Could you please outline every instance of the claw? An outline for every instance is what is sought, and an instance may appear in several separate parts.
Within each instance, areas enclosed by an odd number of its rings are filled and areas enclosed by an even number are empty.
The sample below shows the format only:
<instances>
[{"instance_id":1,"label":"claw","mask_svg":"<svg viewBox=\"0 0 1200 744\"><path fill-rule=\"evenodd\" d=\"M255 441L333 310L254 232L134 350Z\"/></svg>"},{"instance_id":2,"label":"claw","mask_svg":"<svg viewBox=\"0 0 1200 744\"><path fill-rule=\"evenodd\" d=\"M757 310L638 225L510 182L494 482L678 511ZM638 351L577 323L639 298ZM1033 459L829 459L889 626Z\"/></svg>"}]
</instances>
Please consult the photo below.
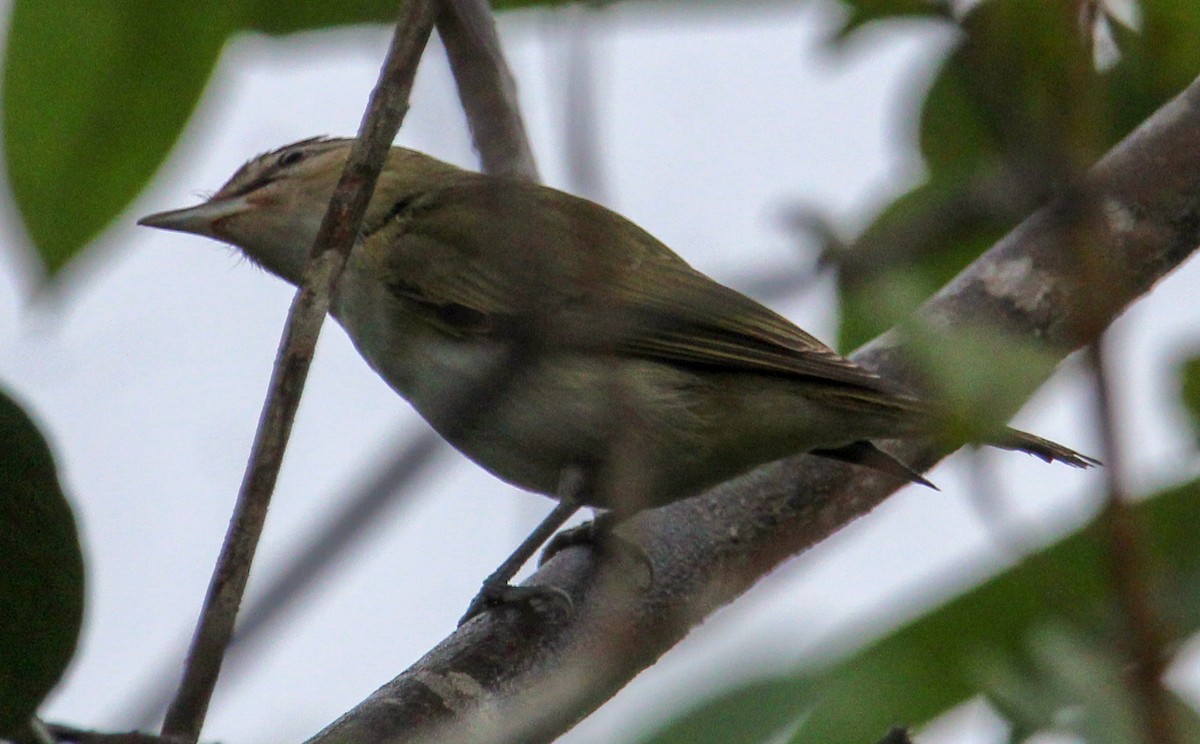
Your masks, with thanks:
<instances>
[{"instance_id":1,"label":"claw","mask_svg":"<svg viewBox=\"0 0 1200 744\"><path fill-rule=\"evenodd\" d=\"M513 586L506 583L485 583L479 592L470 603L466 612L458 622L459 628L477 615L500 606L513 605L530 605L534 602L544 600L551 603L561 603L567 613L573 612L574 604L569 594L560 588L548 585Z\"/></svg>"}]
</instances>

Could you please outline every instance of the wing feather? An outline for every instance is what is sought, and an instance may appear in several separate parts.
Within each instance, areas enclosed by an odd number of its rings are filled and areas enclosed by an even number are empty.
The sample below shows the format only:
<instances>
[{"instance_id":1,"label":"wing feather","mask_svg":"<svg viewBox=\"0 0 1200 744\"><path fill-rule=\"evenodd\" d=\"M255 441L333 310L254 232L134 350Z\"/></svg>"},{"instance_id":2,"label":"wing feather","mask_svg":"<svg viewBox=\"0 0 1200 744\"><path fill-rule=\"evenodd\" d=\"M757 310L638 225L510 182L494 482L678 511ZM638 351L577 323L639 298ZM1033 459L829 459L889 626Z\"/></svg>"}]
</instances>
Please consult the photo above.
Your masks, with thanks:
<instances>
[{"instance_id":1,"label":"wing feather","mask_svg":"<svg viewBox=\"0 0 1200 744\"><path fill-rule=\"evenodd\" d=\"M384 223L364 236L364 249L380 266L394 292L449 332L502 334L537 333L548 343L586 350L622 352L662 362L788 376L883 391L883 382L773 311L698 272L661 243L629 221L593 203L543 187L464 173L462 182L403 200ZM446 328L447 317L470 317L470 328Z\"/></svg>"}]
</instances>

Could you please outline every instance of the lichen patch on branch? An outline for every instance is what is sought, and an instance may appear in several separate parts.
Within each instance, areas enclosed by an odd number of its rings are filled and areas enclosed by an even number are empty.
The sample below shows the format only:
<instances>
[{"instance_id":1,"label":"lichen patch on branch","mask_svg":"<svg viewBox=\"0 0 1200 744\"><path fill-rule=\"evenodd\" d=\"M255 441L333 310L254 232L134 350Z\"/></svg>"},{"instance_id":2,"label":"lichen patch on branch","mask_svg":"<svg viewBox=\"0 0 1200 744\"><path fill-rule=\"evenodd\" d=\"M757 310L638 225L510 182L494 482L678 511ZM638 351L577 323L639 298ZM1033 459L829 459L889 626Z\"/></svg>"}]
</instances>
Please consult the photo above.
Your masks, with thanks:
<instances>
[{"instance_id":1,"label":"lichen patch on branch","mask_svg":"<svg viewBox=\"0 0 1200 744\"><path fill-rule=\"evenodd\" d=\"M1035 270L1032 257L1021 256L1011 259L983 265L980 280L983 287L990 296L1011 301L1016 308L1030 314L1035 313L1050 294L1051 277Z\"/></svg>"}]
</instances>

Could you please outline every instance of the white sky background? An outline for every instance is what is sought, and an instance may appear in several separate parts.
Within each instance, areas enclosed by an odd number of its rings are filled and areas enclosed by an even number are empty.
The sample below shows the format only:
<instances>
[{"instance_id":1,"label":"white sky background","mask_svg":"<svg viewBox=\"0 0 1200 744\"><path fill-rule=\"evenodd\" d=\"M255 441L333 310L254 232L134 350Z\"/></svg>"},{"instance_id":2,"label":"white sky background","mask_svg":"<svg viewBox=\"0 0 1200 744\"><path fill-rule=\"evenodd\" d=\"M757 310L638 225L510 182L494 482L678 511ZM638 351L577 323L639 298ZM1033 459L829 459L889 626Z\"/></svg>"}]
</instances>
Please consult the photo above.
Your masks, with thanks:
<instances>
[{"instance_id":1,"label":"white sky background","mask_svg":"<svg viewBox=\"0 0 1200 744\"><path fill-rule=\"evenodd\" d=\"M195 119L155 184L71 272L66 300L58 311L28 306L30 287L12 249L0 254L0 380L34 413L54 442L81 526L88 562L88 618L78 654L46 717L94 727L127 728L134 695L187 640L225 530L292 290L212 241L134 227L137 215L194 203L254 154L307 136L354 133L388 41L388 30L361 29L284 39L239 38L229 46ZM769 269L802 276L813 256L783 229L782 211L797 200L817 205L853 228L921 173L911 146L912 115L945 40L912 26L902 35L865 34L843 55L831 55L820 43L835 18L827 4L746 9L738 14L652 10L630 2L595 17L592 25L600 150L608 202L707 272L732 285ZM298 610L277 626L246 674L219 689L203 739L243 743L300 740L314 733L403 669L448 633L483 579L550 506L549 501L509 488L447 448L433 474L414 485L411 506L390 512ZM862 628L880 628L1005 562L970 501L961 461L933 472L942 492L911 488L803 557L792 561L711 620L563 740L569 742L624 741L701 690L778 671ZM362 472L424 423L369 370L332 322L322 337L252 579L251 593L281 567ZM1116 344L1134 487L1145 490L1195 471L1185 426L1172 410L1174 363L1196 348L1200 314L1191 292L1200 270L1189 264L1118 323ZM564 188L561 22L536 13L502 14L500 27L545 181ZM992 456L1018 534L1037 544L1084 517L1098 478L1012 453ZM426 58L399 142L472 168L476 164L444 58L435 44ZM1017 419L1020 425L1088 452L1099 450L1074 362ZM824 285L776 308L825 340L834 337L832 293ZM928 741L997 741L995 724L972 727L978 710L938 722ZM9 247L23 239L6 212L0 234ZM1176 680L1196 693L1200 686L1192 663Z\"/></svg>"}]
</instances>

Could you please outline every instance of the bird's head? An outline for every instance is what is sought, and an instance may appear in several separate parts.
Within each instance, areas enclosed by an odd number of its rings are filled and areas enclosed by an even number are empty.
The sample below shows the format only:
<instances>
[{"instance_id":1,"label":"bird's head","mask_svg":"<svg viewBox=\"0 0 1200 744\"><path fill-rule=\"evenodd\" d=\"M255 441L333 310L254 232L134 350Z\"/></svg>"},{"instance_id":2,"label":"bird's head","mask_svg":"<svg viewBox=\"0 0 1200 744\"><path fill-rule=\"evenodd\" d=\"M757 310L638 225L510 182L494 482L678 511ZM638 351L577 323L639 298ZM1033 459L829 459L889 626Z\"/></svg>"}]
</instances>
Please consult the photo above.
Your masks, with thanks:
<instances>
[{"instance_id":1,"label":"bird's head","mask_svg":"<svg viewBox=\"0 0 1200 744\"><path fill-rule=\"evenodd\" d=\"M141 225L205 236L236 245L253 261L294 284L298 284L330 200L346 162L353 140L321 137L303 140L255 157L241 167L214 195L198 206L150 214L137 222ZM443 176L463 171L412 150L392 147L378 182L363 224L375 224L398 199L409 198L436 185Z\"/></svg>"},{"instance_id":2,"label":"bird's head","mask_svg":"<svg viewBox=\"0 0 1200 744\"><path fill-rule=\"evenodd\" d=\"M255 157L244 165L208 200L197 206L151 214L137 221L140 225L206 236L238 246L252 260L293 283L298 282L328 204L347 157L351 140L314 138L301 141Z\"/></svg>"}]
</instances>

